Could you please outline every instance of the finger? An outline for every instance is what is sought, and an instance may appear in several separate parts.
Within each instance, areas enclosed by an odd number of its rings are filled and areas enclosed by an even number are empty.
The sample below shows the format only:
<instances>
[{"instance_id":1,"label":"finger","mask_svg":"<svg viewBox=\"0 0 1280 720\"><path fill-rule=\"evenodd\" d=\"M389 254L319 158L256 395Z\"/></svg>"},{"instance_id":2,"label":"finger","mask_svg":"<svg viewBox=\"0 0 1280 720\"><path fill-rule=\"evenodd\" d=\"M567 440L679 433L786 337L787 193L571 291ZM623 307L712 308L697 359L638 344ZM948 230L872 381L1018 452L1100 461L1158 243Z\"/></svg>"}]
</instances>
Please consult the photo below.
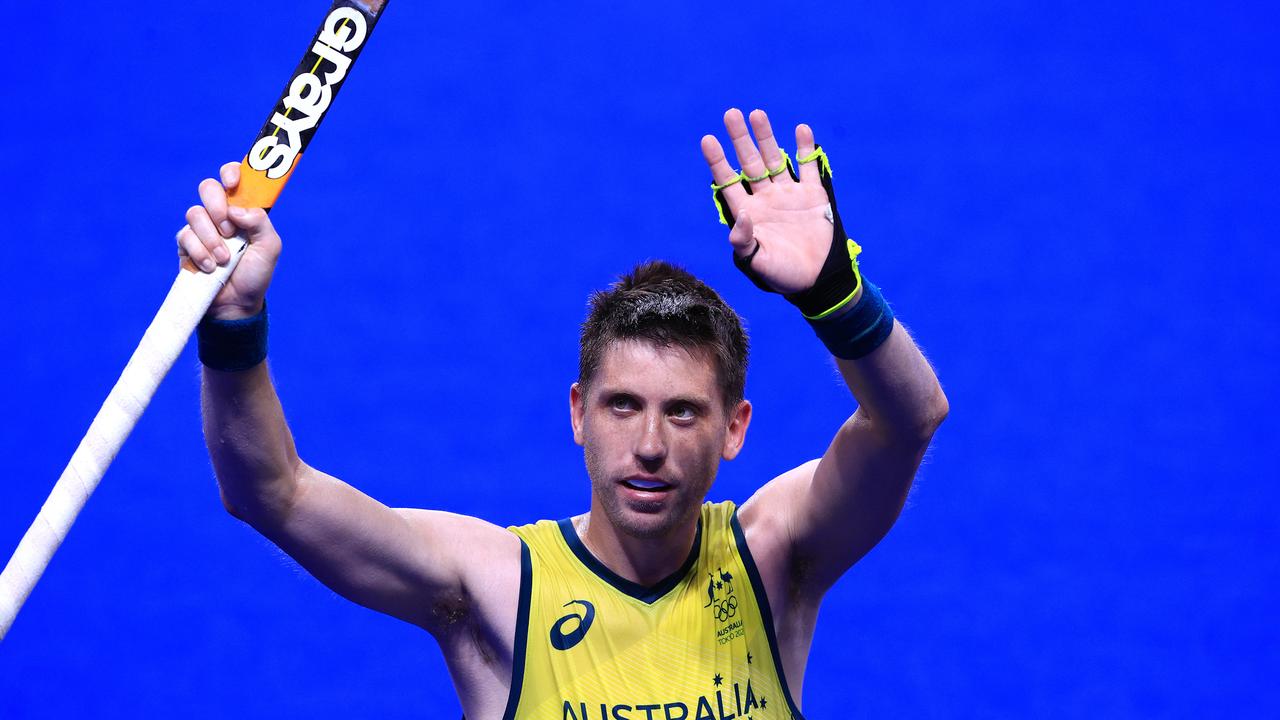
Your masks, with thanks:
<instances>
[{"instance_id":1,"label":"finger","mask_svg":"<svg viewBox=\"0 0 1280 720\"><path fill-rule=\"evenodd\" d=\"M195 235L216 261L219 265L230 259L230 253L221 234L219 233L205 208L196 204L187 210L186 217L188 224Z\"/></svg>"},{"instance_id":2,"label":"finger","mask_svg":"<svg viewBox=\"0 0 1280 720\"><path fill-rule=\"evenodd\" d=\"M278 246L279 238L265 211L261 208L245 208L230 206L228 213L229 217L246 236L250 243L271 243Z\"/></svg>"},{"instance_id":3,"label":"finger","mask_svg":"<svg viewBox=\"0 0 1280 720\"><path fill-rule=\"evenodd\" d=\"M737 175L728 162L722 147L718 140L713 135L705 135L701 141L701 150L713 176L713 182L717 185L725 185L733 180ZM741 206L747 197L746 192L741 183L736 183L721 190L732 215L736 217Z\"/></svg>"},{"instance_id":4,"label":"finger","mask_svg":"<svg viewBox=\"0 0 1280 720\"><path fill-rule=\"evenodd\" d=\"M753 224L748 214L744 212L736 216L736 222L729 234L729 241L733 248L735 254L741 257L749 256L754 251L757 242L753 235Z\"/></svg>"},{"instance_id":5,"label":"finger","mask_svg":"<svg viewBox=\"0 0 1280 720\"><path fill-rule=\"evenodd\" d=\"M232 237L236 231L236 227L227 217L227 209L228 205L226 193L223 186L219 181L209 178L201 182L198 188L198 194L210 218L223 237Z\"/></svg>"},{"instance_id":6,"label":"finger","mask_svg":"<svg viewBox=\"0 0 1280 720\"><path fill-rule=\"evenodd\" d=\"M240 180L241 163L237 162L230 162L223 165L220 169L220 178L225 189L229 192L233 190L237 187Z\"/></svg>"},{"instance_id":7,"label":"finger","mask_svg":"<svg viewBox=\"0 0 1280 720\"><path fill-rule=\"evenodd\" d=\"M190 225L185 225L176 235L179 252L179 256L189 258L191 262L205 272L211 272L216 268L217 264L211 254L192 229Z\"/></svg>"},{"instance_id":8,"label":"finger","mask_svg":"<svg viewBox=\"0 0 1280 720\"><path fill-rule=\"evenodd\" d=\"M767 170L760 154L748 131L746 120L738 108L732 108L724 114L724 122L734 148L740 166L745 174L750 177L759 177L767 175ZM763 184L764 180L757 180L755 184Z\"/></svg>"},{"instance_id":9,"label":"finger","mask_svg":"<svg viewBox=\"0 0 1280 720\"><path fill-rule=\"evenodd\" d=\"M791 181L789 177L784 177L780 171L785 167L783 156L772 130L766 113L762 110L756 108L749 116L751 127L765 165L769 172L773 174L771 180L775 182Z\"/></svg>"},{"instance_id":10,"label":"finger","mask_svg":"<svg viewBox=\"0 0 1280 720\"><path fill-rule=\"evenodd\" d=\"M812 129L806 124L797 124L796 131L797 161L813 153L816 147ZM815 160L811 162L800 164L798 169L801 182L819 182L819 161Z\"/></svg>"}]
</instances>

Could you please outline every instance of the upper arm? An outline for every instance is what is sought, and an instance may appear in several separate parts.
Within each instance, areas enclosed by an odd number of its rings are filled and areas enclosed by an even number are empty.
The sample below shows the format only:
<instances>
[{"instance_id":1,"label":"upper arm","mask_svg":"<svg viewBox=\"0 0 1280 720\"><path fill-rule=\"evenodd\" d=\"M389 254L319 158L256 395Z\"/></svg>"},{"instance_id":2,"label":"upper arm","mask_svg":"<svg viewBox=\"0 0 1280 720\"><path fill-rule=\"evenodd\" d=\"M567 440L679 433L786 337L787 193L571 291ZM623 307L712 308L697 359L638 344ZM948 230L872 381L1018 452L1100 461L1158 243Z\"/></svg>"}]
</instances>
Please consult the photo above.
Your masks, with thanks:
<instances>
[{"instance_id":1,"label":"upper arm","mask_svg":"<svg viewBox=\"0 0 1280 720\"><path fill-rule=\"evenodd\" d=\"M790 581L800 589L822 593L883 538L899 516L927 446L927 441L908 441L879 434L860 410L843 424L823 457L784 473L759 490L743 508L743 522L761 526L760 543L777 546L773 555L789 569Z\"/></svg>"},{"instance_id":2,"label":"upper arm","mask_svg":"<svg viewBox=\"0 0 1280 720\"><path fill-rule=\"evenodd\" d=\"M257 528L327 586L352 601L438 633L446 630L477 607L476 593L517 594L520 568L519 538L506 530L476 518L438 511L390 508L342 481L303 465L298 474L298 488L287 510L275 524ZM510 593L500 591L511 584Z\"/></svg>"}]
</instances>

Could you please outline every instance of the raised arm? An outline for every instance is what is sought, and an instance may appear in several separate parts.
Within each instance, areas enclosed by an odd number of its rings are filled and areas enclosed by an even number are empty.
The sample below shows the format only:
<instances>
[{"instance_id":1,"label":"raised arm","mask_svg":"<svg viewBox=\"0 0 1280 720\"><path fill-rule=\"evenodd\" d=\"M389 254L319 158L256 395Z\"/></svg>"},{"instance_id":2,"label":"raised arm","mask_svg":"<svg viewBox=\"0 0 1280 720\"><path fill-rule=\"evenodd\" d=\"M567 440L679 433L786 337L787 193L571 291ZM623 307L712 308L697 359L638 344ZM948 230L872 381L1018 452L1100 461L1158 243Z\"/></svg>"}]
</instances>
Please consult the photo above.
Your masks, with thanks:
<instances>
[{"instance_id":1,"label":"raised arm","mask_svg":"<svg viewBox=\"0 0 1280 720\"><path fill-rule=\"evenodd\" d=\"M251 241L229 282L214 302L201 329L204 368L202 394L204 432L226 509L282 548L323 583L350 600L426 628L438 635L452 631L458 619L488 612L501 617L501 597L511 597L512 620L519 583L519 541L507 531L477 519L442 512L389 508L341 481L307 465L299 457L266 364L255 352L253 335L264 310L264 299L282 244L264 211L228 207L226 192L238 183L238 162L222 166L222 182L206 179L199 187L202 204L188 210L187 224L178 234L180 260L207 271L228 258L222 239L242 230ZM475 587L481 587L498 605L475 602Z\"/></svg>"},{"instance_id":2,"label":"raised arm","mask_svg":"<svg viewBox=\"0 0 1280 720\"><path fill-rule=\"evenodd\" d=\"M704 136L702 147L713 176L723 220L729 225L735 263L762 289L786 295L835 353L840 371L858 403L858 410L842 425L822 458L793 469L768 483L742 508L741 517L753 548L769 565L785 567L785 576L803 593L819 596L887 533L899 514L932 435L947 414L949 405L933 371L902 325L895 321L874 287L862 280L856 261L861 248L849 241L836 208L826 160L807 125L796 128L798 172L780 149L764 112L756 110L750 116L753 141L741 112L730 109L724 120L743 173L732 170L717 139Z\"/></svg>"}]
</instances>

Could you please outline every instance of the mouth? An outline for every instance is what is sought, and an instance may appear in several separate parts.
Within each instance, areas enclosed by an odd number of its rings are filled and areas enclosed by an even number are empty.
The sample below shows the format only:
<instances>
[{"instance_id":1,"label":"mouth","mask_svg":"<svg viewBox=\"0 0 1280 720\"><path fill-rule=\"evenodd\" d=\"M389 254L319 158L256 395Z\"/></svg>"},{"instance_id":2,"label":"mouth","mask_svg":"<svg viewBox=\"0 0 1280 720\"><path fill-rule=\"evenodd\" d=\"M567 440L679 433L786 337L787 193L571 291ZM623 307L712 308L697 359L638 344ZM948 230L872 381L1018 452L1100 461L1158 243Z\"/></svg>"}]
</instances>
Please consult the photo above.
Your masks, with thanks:
<instances>
[{"instance_id":1,"label":"mouth","mask_svg":"<svg viewBox=\"0 0 1280 720\"><path fill-rule=\"evenodd\" d=\"M673 485L655 477L641 476L632 476L619 481L623 486L635 492L649 494L658 494L668 492L674 489Z\"/></svg>"}]
</instances>

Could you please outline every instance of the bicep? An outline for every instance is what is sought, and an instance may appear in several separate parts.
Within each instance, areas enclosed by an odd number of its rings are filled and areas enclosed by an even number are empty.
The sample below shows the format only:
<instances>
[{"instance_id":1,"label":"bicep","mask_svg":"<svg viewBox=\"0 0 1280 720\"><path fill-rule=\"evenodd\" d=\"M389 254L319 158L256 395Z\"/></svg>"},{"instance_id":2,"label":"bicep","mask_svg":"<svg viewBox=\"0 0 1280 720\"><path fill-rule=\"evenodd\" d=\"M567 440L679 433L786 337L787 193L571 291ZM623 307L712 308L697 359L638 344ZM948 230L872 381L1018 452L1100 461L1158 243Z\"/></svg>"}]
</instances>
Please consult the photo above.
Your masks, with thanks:
<instances>
[{"instance_id":1,"label":"bicep","mask_svg":"<svg viewBox=\"0 0 1280 720\"><path fill-rule=\"evenodd\" d=\"M275 527L259 529L322 583L351 601L431 630L442 629L466 611L476 566L499 572L508 556L518 573L518 539L508 531L478 519L439 511L393 509L332 476L306 467L299 474L299 488L287 513Z\"/></svg>"},{"instance_id":2,"label":"bicep","mask_svg":"<svg viewBox=\"0 0 1280 720\"><path fill-rule=\"evenodd\" d=\"M927 445L890 440L877 432L860 410L843 425L823 456L778 477L759 493L780 519L775 525L796 582L822 593L882 539L899 517Z\"/></svg>"},{"instance_id":3,"label":"bicep","mask_svg":"<svg viewBox=\"0 0 1280 720\"><path fill-rule=\"evenodd\" d=\"M798 501L792 523L797 553L812 560L818 580L829 586L885 536L900 514L928 445L928 440L904 439L880 433L860 409L840 429L827 451L815 467L808 490Z\"/></svg>"}]
</instances>

